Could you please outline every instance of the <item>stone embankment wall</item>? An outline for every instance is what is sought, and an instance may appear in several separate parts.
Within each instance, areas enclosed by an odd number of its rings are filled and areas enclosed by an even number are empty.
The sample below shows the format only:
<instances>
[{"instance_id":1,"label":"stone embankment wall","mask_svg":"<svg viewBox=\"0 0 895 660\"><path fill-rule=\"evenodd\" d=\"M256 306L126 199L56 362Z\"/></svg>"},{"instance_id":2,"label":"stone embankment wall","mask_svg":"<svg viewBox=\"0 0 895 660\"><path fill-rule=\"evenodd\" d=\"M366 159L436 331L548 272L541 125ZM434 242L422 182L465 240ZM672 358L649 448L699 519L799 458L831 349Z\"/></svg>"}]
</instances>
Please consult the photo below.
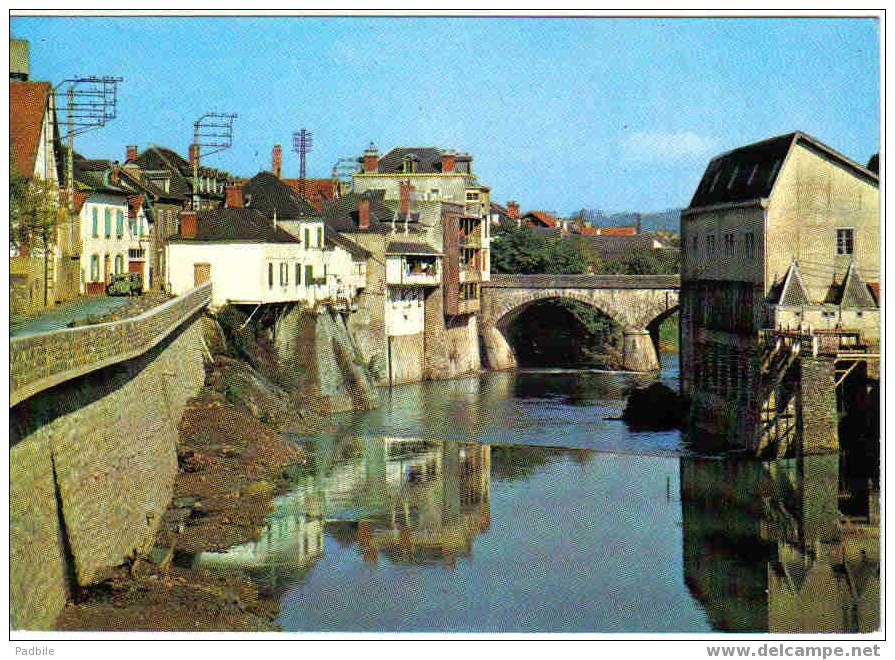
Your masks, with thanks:
<instances>
[{"instance_id":1,"label":"stone embankment wall","mask_svg":"<svg viewBox=\"0 0 895 660\"><path fill-rule=\"evenodd\" d=\"M187 400L198 392L204 381L201 312L197 312L148 351L135 358L94 371L45 390L14 406L10 412L10 616L13 629L45 629L51 627L74 587L99 583L112 567L149 548L171 496L176 468L177 425ZM72 340L68 352L75 359L89 349ZM89 338L91 333L72 333L71 337Z\"/></svg>"},{"instance_id":2,"label":"stone embankment wall","mask_svg":"<svg viewBox=\"0 0 895 660\"><path fill-rule=\"evenodd\" d=\"M369 373L366 362L349 329L344 314L325 309L315 312L296 306L278 318L273 334L280 374L279 380L292 390L296 390L300 404L320 414L373 408L380 405L374 382Z\"/></svg>"}]
</instances>

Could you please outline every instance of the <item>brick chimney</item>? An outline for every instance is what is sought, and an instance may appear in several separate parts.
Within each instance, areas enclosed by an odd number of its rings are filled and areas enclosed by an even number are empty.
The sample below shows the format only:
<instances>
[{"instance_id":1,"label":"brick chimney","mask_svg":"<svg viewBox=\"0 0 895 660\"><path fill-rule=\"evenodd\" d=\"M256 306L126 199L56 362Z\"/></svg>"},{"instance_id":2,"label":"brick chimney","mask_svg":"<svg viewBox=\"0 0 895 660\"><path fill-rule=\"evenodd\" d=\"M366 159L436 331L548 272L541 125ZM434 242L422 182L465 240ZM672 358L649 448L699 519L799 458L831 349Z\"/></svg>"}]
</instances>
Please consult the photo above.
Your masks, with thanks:
<instances>
[{"instance_id":1,"label":"brick chimney","mask_svg":"<svg viewBox=\"0 0 895 660\"><path fill-rule=\"evenodd\" d=\"M243 191L241 186L233 184L225 185L225 206L228 208L244 208L244 204Z\"/></svg>"},{"instance_id":2,"label":"brick chimney","mask_svg":"<svg viewBox=\"0 0 895 660\"><path fill-rule=\"evenodd\" d=\"M180 213L180 235L184 238L196 238L198 225L197 216L197 212L192 210L182 210Z\"/></svg>"},{"instance_id":3,"label":"brick chimney","mask_svg":"<svg viewBox=\"0 0 895 660\"><path fill-rule=\"evenodd\" d=\"M126 157L125 162L131 161L137 157L138 149L137 145L128 145L126 148Z\"/></svg>"},{"instance_id":4,"label":"brick chimney","mask_svg":"<svg viewBox=\"0 0 895 660\"><path fill-rule=\"evenodd\" d=\"M456 153L452 151L448 151L441 154L441 165L442 173L449 173L454 171L454 169L456 158Z\"/></svg>"},{"instance_id":5,"label":"brick chimney","mask_svg":"<svg viewBox=\"0 0 895 660\"><path fill-rule=\"evenodd\" d=\"M519 216L519 206L517 202L512 200L507 202L507 214L509 218L513 219L517 219Z\"/></svg>"},{"instance_id":6,"label":"brick chimney","mask_svg":"<svg viewBox=\"0 0 895 660\"><path fill-rule=\"evenodd\" d=\"M399 183L400 197L400 215L407 215L410 210L410 198L411 194L415 189L413 185L408 181Z\"/></svg>"},{"instance_id":7,"label":"brick chimney","mask_svg":"<svg viewBox=\"0 0 895 660\"><path fill-rule=\"evenodd\" d=\"M272 166L271 171L277 178L281 178L282 170L282 148L280 144L274 144L272 152Z\"/></svg>"},{"instance_id":8,"label":"brick chimney","mask_svg":"<svg viewBox=\"0 0 895 660\"><path fill-rule=\"evenodd\" d=\"M370 199L365 197L358 199L358 229L365 230L369 229L370 223Z\"/></svg>"},{"instance_id":9,"label":"brick chimney","mask_svg":"<svg viewBox=\"0 0 895 660\"><path fill-rule=\"evenodd\" d=\"M372 142L369 148L363 153L363 171L366 173L374 173L378 172L378 165L379 155L375 146Z\"/></svg>"},{"instance_id":10,"label":"brick chimney","mask_svg":"<svg viewBox=\"0 0 895 660\"><path fill-rule=\"evenodd\" d=\"M193 167L199 163L199 145L195 144L191 144L189 147L189 158L190 166Z\"/></svg>"}]
</instances>

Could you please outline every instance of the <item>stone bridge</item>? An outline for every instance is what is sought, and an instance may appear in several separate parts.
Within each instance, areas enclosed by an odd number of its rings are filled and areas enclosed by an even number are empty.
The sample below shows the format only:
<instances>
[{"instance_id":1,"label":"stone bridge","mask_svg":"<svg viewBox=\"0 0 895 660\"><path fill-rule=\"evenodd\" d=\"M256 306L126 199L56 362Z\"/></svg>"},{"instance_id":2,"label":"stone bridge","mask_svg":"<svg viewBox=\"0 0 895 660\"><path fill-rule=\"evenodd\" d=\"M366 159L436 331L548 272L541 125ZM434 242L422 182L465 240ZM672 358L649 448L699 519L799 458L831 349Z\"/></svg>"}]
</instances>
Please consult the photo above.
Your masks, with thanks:
<instances>
[{"instance_id":1,"label":"stone bridge","mask_svg":"<svg viewBox=\"0 0 895 660\"><path fill-rule=\"evenodd\" d=\"M516 356L508 341L506 332L511 322L529 306L539 301L551 299L571 299L591 306L606 314L621 326L623 333L623 363L625 368L634 371L650 371L658 369L659 365L655 343L659 323L677 310L680 279L679 275L492 275L490 282L483 283L480 317L480 330L489 368L505 369L517 366Z\"/></svg>"}]
</instances>

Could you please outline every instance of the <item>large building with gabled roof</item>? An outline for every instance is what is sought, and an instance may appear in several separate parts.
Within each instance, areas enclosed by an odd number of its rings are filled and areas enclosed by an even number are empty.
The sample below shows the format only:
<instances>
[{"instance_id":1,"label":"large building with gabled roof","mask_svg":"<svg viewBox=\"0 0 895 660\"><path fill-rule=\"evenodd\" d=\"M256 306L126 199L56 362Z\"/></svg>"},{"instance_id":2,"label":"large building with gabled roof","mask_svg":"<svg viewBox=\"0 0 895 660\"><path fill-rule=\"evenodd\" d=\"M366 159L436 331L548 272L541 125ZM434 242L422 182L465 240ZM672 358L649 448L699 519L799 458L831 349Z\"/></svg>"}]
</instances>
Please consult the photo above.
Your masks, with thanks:
<instances>
[{"instance_id":1,"label":"large building with gabled roof","mask_svg":"<svg viewBox=\"0 0 895 660\"><path fill-rule=\"evenodd\" d=\"M764 454L786 452L780 438L768 440L782 414L767 414L768 404L783 409L793 397L779 391L782 377L772 375L762 338L792 336L798 348L813 345L812 355L831 353L830 342L850 343L871 356L879 348L880 223L878 174L802 132L793 132L729 151L711 159L681 221L682 280L681 285L681 389L690 401L694 426L735 439L734 444ZM821 435L831 436L828 449L836 442L835 420ZM800 436L807 437L807 420L795 419ZM834 352L830 370L840 369L839 353Z\"/></svg>"}]
</instances>

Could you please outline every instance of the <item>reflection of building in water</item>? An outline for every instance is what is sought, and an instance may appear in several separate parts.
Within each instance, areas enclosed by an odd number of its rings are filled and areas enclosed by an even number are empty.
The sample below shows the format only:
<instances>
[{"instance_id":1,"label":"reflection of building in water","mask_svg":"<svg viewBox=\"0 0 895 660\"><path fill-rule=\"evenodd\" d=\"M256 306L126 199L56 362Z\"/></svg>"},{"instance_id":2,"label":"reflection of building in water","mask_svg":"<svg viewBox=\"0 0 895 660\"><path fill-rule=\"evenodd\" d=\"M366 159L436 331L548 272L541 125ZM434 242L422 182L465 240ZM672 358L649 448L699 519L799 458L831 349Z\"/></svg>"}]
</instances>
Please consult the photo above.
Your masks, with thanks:
<instances>
[{"instance_id":1,"label":"reflection of building in water","mask_svg":"<svg viewBox=\"0 0 895 660\"><path fill-rule=\"evenodd\" d=\"M472 540L489 527L490 447L473 443L427 441L418 439L385 438L379 446L385 468L383 496L377 511L358 517L355 538L366 561L376 561L381 551L392 560L404 562L454 561L457 556L468 556L471 552ZM340 531L344 537L344 525Z\"/></svg>"},{"instance_id":2,"label":"reflection of building in water","mask_svg":"<svg viewBox=\"0 0 895 660\"><path fill-rule=\"evenodd\" d=\"M840 479L839 456L823 455L768 463L703 459L682 459L680 476L683 523L683 551L685 582L692 594L702 602L713 626L724 631L819 632L870 632L880 627L878 491L865 480Z\"/></svg>"},{"instance_id":3,"label":"reflection of building in water","mask_svg":"<svg viewBox=\"0 0 895 660\"><path fill-rule=\"evenodd\" d=\"M254 579L275 593L303 575L323 554L323 525L318 498L314 491L313 479L307 475L285 495L274 500L274 508L257 540L233 547L224 552L200 552L194 559L193 566L197 568L236 570L250 574Z\"/></svg>"}]
</instances>

